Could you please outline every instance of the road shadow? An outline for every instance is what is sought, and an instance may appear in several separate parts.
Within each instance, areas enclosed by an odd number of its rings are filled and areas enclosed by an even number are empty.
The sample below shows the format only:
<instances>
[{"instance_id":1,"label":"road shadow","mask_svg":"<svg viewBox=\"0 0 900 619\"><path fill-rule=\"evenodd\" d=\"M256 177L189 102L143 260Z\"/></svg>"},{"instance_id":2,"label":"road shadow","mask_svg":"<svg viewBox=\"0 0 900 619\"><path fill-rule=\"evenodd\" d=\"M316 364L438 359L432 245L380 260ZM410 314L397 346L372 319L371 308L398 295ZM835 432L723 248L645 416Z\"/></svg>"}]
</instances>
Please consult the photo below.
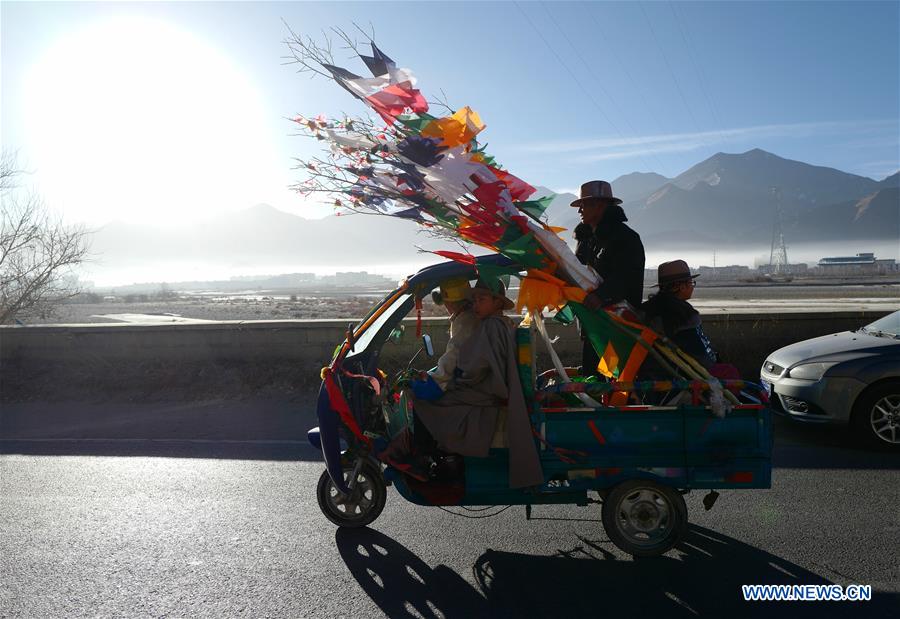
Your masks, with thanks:
<instances>
[{"instance_id":1,"label":"road shadow","mask_svg":"<svg viewBox=\"0 0 900 619\"><path fill-rule=\"evenodd\" d=\"M388 617L558 617L562 616L765 617L895 617L900 594L874 591L870 602L745 602L741 595L741 584L825 585L832 581L786 560L708 529L692 525L684 544L661 558L639 560L623 559L608 541L580 538L580 545L545 556L488 550L473 565L474 586L445 565L430 567L411 551L388 536L370 529L339 529L336 535L337 547L350 572L373 601Z\"/></svg>"},{"instance_id":2,"label":"road shadow","mask_svg":"<svg viewBox=\"0 0 900 619\"><path fill-rule=\"evenodd\" d=\"M455 571L443 565L432 568L404 546L386 535L369 528L355 529L339 528L335 536L337 548L348 569L363 590L388 617L465 618L487 616L488 609L486 599Z\"/></svg>"},{"instance_id":3,"label":"road shadow","mask_svg":"<svg viewBox=\"0 0 900 619\"><path fill-rule=\"evenodd\" d=\"M778 468L880 469L900 469L900 449L893 449L888 446L876 447L861 443L846 426L809 425L797 422L773 415L774 448L773 453L773 467Z\"/></svg>"},{"instance_id":4,"label":"road shadow","mask_svg":"<svg viewBox=\"0 0 900 619\"><path fill-rule=\"evenodd\" d=\"M0 455L75 456L141 457L258 460L287 461L323 461L322 452L304 441L261 441L221 440L165 439L70 439L12 440L0 439Z\"/></svg>"},{"instance_id":5,"label":"road shadow","mask_svg":"<svg viewBox=\"0 0 900 619\"><path fill-rule=\"evenodd\" d=\"M310 427L318 425L313 405L315 399L311 398L258 398L239 400L132 402L36 402L5 404L0 408L0 453L38 455L85 455L281 460L322 460L321 452L307 443L306 432Z\"/></svg>"},{"instance_id":6,"label":"road shadow","mask_svg":"<svg viewBox=\"0 0 900 619\"><path fill-rule=\"evenodd\" d=\"M306 442L306 430L318 425L314 404L315 393L297 393L290 397L143 402L37 402L3 403L0 407L0 452L35 455L82 455L321 461L321 453ZM803 426L775 417L773 467L780 468L856 469L900 469L900 451L879 451L858 446L848 439L847 429Z\"/></svg>"}]
</instances>

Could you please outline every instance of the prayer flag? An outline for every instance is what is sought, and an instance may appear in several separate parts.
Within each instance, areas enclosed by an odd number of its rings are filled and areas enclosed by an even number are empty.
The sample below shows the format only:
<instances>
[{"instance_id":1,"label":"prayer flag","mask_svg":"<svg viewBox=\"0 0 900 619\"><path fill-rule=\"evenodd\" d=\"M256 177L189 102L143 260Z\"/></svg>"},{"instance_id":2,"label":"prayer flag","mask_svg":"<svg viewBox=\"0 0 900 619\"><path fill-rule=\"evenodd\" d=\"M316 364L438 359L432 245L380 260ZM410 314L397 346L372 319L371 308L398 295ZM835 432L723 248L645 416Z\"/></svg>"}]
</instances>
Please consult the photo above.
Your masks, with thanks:
<instances>
[{"instance_id":1,"label":"prayer flag","mask_svg":"<svg viewBox=\"0 0 900 619\"><path fill-rule=\"evenodd\" d=\"M421 130L421 135L441 139L443 144L449 148L469 143L485 126L477 112L466 106L457 111L451 116L434 120Z\"/></svg>"},{"instance_id":2,"label":"prayer flag","mask_svg":"<svg viewBox=\"0 0 900 619\"><path fill-rule=\"evenodd\" d=\"M572 302L567 305L573 312L581 323L582 331L588 338L600 358L597 371L609 378L622 382L632 382L648 353L648 349L658 337L656 333L646 326L623 319L603 309L592 311L581 304Z\"/></svg>"}]
</instances>

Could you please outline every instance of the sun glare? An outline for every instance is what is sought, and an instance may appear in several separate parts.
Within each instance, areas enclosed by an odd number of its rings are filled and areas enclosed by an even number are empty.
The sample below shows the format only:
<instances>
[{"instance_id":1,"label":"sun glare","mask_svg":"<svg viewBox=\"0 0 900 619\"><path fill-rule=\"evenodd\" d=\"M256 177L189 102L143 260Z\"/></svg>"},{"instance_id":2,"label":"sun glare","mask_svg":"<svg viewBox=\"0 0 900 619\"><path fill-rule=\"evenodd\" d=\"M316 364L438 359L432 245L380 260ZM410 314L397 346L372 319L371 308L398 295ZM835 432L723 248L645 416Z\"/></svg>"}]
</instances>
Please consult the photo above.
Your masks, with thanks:
<instances>
[{"instance_id":1,"label":"sun glare","mask_svg":"<svg viewBox=\"0 0 900 619\"><path fill-rule=\"evenodd\" d=\"M195 220L218 212L249 207L270 197L271 189L283 187L289 180L268 136L271 122L253 84L226 56L189 33L159 20L137 17L123 17L101 21L57 41L30 70L25 95L30 164L36 169L36 183L47 201L69 218L100 224L113 220L172 223Z\"/></svg>"}]
</instances>

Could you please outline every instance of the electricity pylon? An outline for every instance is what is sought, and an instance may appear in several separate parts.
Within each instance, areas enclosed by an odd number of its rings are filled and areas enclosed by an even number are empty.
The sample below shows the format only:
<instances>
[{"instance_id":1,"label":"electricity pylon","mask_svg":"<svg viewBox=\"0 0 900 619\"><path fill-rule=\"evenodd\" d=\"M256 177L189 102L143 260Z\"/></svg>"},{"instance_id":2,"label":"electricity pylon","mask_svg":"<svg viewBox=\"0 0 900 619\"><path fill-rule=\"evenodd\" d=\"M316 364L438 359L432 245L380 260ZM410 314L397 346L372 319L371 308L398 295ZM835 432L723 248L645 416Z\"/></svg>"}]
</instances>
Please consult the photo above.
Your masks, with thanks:
<instances>
[{"instance_id":1,"label":"electricity pylon","mask_svg":"<svg viewBox=\"0 0 900 619\"><path fill-rule=\"evenodd\" d=\"M770 190L774 198L775 204L773 230L770 254L769 269L772 274L782 274L786 271L788 263L786 245L783 230L783 212L781 200L781 191L779 187L771 187Z\"/></svg>"}]
</instances>

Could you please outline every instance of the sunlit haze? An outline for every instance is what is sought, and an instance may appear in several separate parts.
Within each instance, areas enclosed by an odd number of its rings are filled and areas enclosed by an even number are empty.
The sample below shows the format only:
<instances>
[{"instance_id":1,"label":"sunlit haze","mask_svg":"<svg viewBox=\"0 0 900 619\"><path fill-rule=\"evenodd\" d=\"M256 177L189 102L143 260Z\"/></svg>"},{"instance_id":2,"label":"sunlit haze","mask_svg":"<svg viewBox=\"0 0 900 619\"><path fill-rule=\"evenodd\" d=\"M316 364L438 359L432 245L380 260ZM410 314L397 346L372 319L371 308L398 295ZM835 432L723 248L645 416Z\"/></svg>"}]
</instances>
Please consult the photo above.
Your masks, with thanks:
<instances>
[{"instance_id":1,"label":"sunlit haze","mask_svg":"<svg viewBox=\"0 0 900 619\"><path fill-rule=\"evenodd\" d=\"M319 220L333 212L334 197L306 198L289 188L305 178L293 160L320 156L323 143L296 135L295 115L366 115L365 107L328 79L310 79L285 60L289 30L319 38L332 28L372 30L380 46L403 67L410 67L429 101L444 97L450 107L472 106L488 126L482 136L499 163L530 184L557 192L574 192L586 179L615 179L633 172L653 173L666 182L719 153L741 154L759 149L783 159L845 172L841 182L881 182L900 166L900 4L882 2L486 2L482 3L224 2L80 3L2 2L0 121L3 151L16 153L29 185L52 210L98 231L85 279L112 284L148 279L167 280L337 267L375 270L357 241L373 234L371 220L344 218L319 228L283 213ZM882 257L900 257L896 242L856 236L843 245L820 243L800 227L788 230L789 259L814 261L831 253L875 251ZM738 229L756 228L753 244L700 246L688 258L699 263L748 263L769 258L770 214ZM433 241L380 229L378 264L426 260L412 245L434 249ZM665 240L647 237L648 266L673 257ZM335 62L361 74L366 69L349 51L335 48ZM550 222L573 228L567 205ZM174 228L178 243L154 229ZM388 275L406 270L383 267ZM831 204L826 194L815 205Z\"/></svg>"},{"instance_id":2,"label":"sunlit haze","mask_svg":"<svg viewBox=\"0 0 900 619\"><path fill-rule=\"evenodd\" d=\"M211 44L176 26L157 19L134 16L98 20L62 37L30 66L25 85L25 123L30 167L35 170L34 180L42 194L53 207L95 225L116 219L130 222L185 223L214 213L242 208L263 201L282 202L291 176L278 159L269 135L259 87Z\"/></svg>"}]
</instances>

